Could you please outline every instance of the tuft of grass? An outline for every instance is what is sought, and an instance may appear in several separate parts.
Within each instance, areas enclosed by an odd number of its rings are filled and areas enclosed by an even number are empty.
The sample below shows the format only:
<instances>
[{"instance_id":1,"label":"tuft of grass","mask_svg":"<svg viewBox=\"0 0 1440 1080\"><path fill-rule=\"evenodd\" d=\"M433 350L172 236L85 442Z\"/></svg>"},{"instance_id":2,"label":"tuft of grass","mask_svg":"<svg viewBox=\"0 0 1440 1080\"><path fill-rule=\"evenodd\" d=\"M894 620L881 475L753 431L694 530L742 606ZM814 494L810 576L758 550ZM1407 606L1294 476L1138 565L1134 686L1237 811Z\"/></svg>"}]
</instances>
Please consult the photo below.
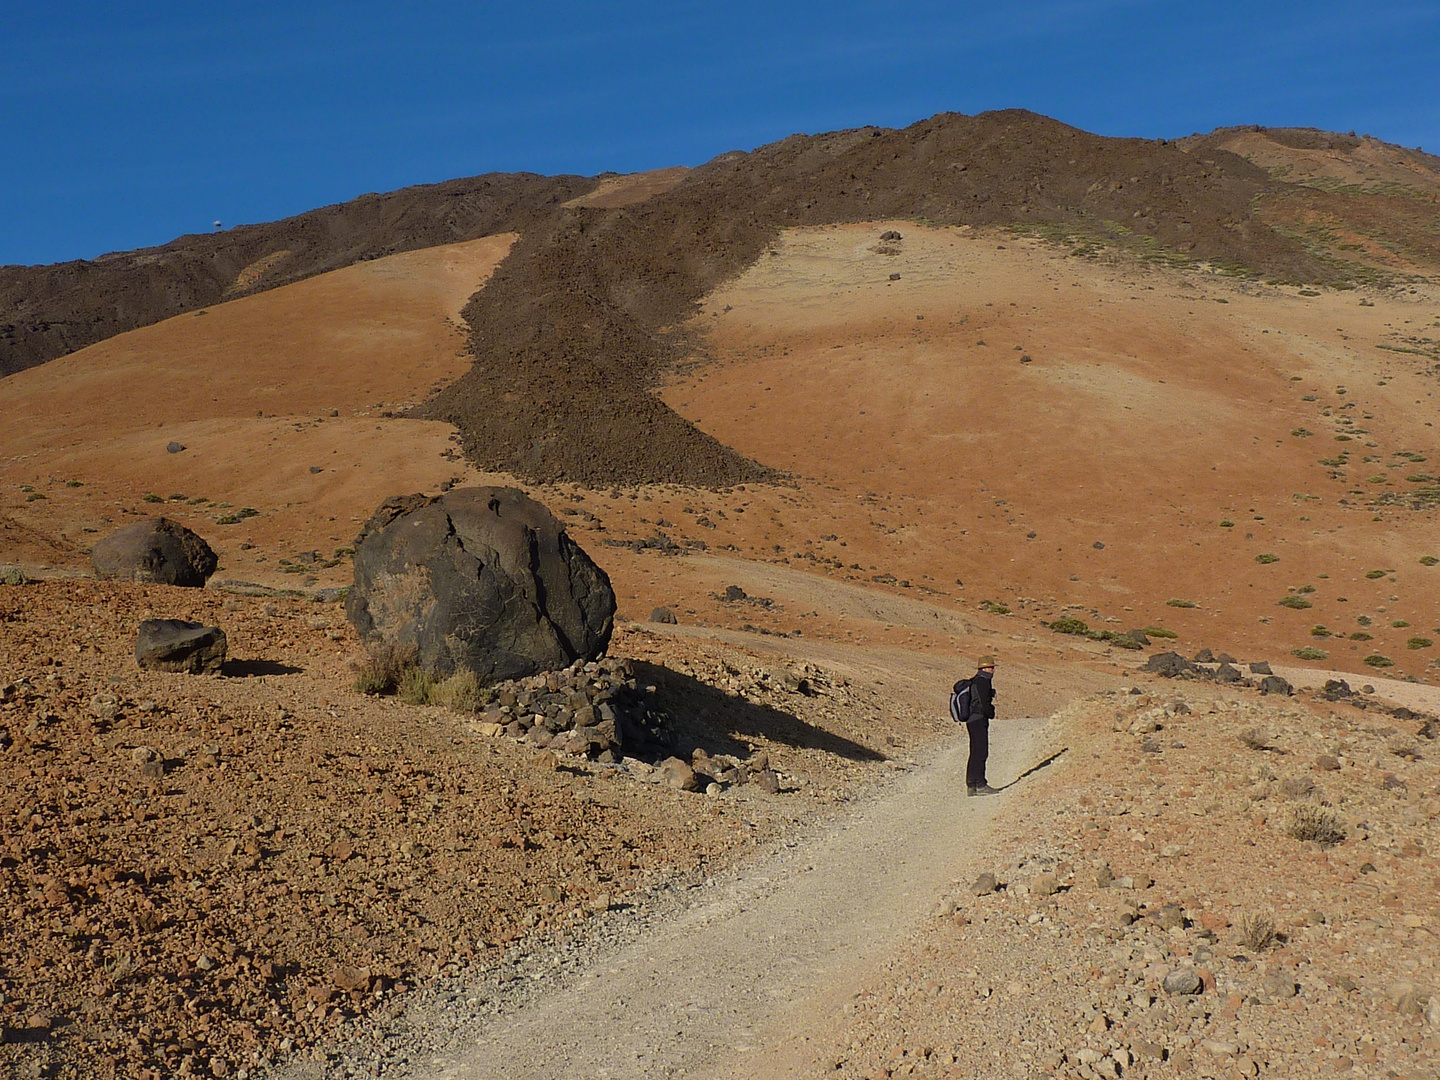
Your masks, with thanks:
<instances>
[{"instance_id":1,"label":"tuft of grass","mask_svg":"<svg viewBox=\"0 0 1440 1080\"><path fill-rule=\"evenodd\" d=\"M1324 650L1310 646L1293 649L1291 653L1299 659L1313 661L1326 659L1328 656L1328 652Z\"/></svg>"},{"instance_id":2,"label":"tuft of grass","mask_svg":"<svg viewBox=\"0 0 1440 1080\"><path fill-rule=\"evenodd\" d=\"M1166 639L1178 639L1179 635L1175 632L1161 627L1146 627L1142 630L1147 636Z\"/></svg>"},{"instance_id":3,"label":"tuft of grass","mask_svg":"<svg viewBox=\"0 0 1440 1080\"><path fill-rule=\"evenodd\" d=\"M1237 929L1239 942L1254 952L1263 952L1271 948L1277 941L1277 934L1273 918L1266 913L1244 913L1240 919Z\"/></svg>"},{"instance_id":4,"label":"tuft of grass","mask_svg":"<svg viewBox=\"0 0 1440 1080\"><path fill-rule=\"evenodd\" d=\"M1292 838L1303 842L1314 841L1326 846L1337 844L1346 838L1346 833L1336 815L1324 807L1311 803L1298 803L1291 808L1285 832Z\"/></svg>"},{"instance_id":5,"label":"tuft of grass","mask_svg":"<svg viewBox=\"0 0 1440 1080\"><path fill-rule=\"evenodd\" d=\"M1080 635L1086 634L1089 629L1087 624L1081 619L1070 617L1063 617L1050 622L1049 627L1053 632L1065 634Z\"/></svg>"},{"instance_id":6,"label":"tuft of grass","mask_svg":"<svg viewBox=\"0 0 1440 1080\"><path fill-rule=\"evenodd\" d=\"M1406 620L1402 619L1396 619L1398 620L1393 620L1391 624L1392 628L1401 629L1409 627L1410 623Z\"/></svg>"},{"instance_id":7,"label":"tuft of grass","mask_svg":"<svg viewBox=\"0 0 1440 1080\"><path fill-rule=\"evenodd\" d=\"M1173 598L1166 601L1167 606L1178 608L1189 609L1197 608L1198 606L1196 602L1187 599L1177 598Z\"/></svg>"},{"instance_id":8,"label":"tuft of grass","mask_svg":"<svg viewBox=\"0 0 1440 1080\"><path fill-rule=\"evenodd\" d=\"M402 702L408 705L419 706L437 704L436 695L437 683L431 675L419 666L410 666L405 669L399 678L396 690L397 695Z\"/></svg>"},{"instance_id":9,"label":"tuft of grass","mask_svg":"<svg viewBox=\"0 0 1440 1080\"><path fill-rule=\"evenodd\" d=\"M359 692L372 695L390 694L396 691L406 671L414 667L416 658L415 647L382 642L368 647L365 658L353 665L356 671L355 689Z\"/></svg>"},{"instance_id":10,"label":"tuft of grass","mask_svg":"<svg viewBox=\"0 0 1440 1080\"><path fill-rule=\"evenodd\" d=\"M163 503L165 499L159 495L152 492L146 492L142 497L142 501L146 503Z\"/></svg>"},{"instance_id":11,"label":"tuft of grass","mask_svg":"<svg viewBox=\"0 0 1440 1080\"><path fill-rule=\"evenodd\" d=\"M989 600L985 600L980 605L981 609L993 614L1002 615L1007 615L1011 612L1007 605Z\"/></svg>"},{"instance_id":12,"label":"tuft of grass","mask_svg":"<svg viewBox=\"0 0 1440 1080\"><path fill-rule=\"evenodd\" d=\"M1434 566L1440 563L1440 559L1432 555L1421 556L1418 561L1422 565L1428 567Z\"/></svg>"},{"instance_id":13,"label":"tuft of grass","mask_svg":"<svg viewBox=\"0 0 1440 1080\"><path fill-rule=\"evenodd\" d=\"M1259 564L1265 565L1272 564L1279 561L1279 556L1272 553L1263 553L1255 555L1255 561Z\"/></svg>"},{"instance_id":14,"label":"tuft of grass","mask_svg":"<svg viewBox=\"0 0 1440 1080\"><path fill-rule=\"evenodd\" d=\"M1258 726L1241 732L1238 737L1243 746L1251 750L1260 751L1268 749L1270 738L1268 732Z\"/></svg>"},{"instance_id":15,"label":"tuft of grass","mask_svg":"<svg viewBox=\"0 0 1440 1080\"><path fill-rule=\"evenodd\" d=\"M468 668L461 668L448 678L435 684L431 693L433 703L441 705L457 713L474 713L481 703L481 690L478 678L475 672Z\"/></svg>"},{"instance_id":16,"label":"tuft of grass","mask_svg":"<svg viewBox=\"0 0 1440 1080\"><path fill-rule=\"evenodd\" d=\"M1386 576L1388 571L1381 569L1375 569L1365 573L1365 578L1371 580L1377 580Z\"/></svg>"},{"instance_id":17,"label":"tuft of grass","mask_svg":"<svg viewBox=\"0 0 1440 1080\"><path fill-rule=\"evenodd\" d=\"M1313 607L1312 602L1299 595L1288 595L1277 601L1278 605L1297 610L1303 610Z\"/></svg>"},{"instance_id":18,"label":"tuft of grass","mask_svg":"<svg viewBox=\"0 0 1440 1080\"><path fill-rule=\"evenodd\" d=\"M1425 637L1416 636L1408 639L1406 644L1408 649L1413 650L1418 650L1430 648L1433 644L1433 640Z\"/></svg>"},{"instance_id":19,"label":"tuft of grass","mask_svg":"<svg viewBox=\"0 0 1440 1080\"><path fill-rule=\"evenodd\" d=\"M1227 528L1232 528L1236 525L1234 522L1228 519L1222 519L1219 523L1220 527Z\"/></svg>"},{"instance_id":20,"label":"tuft of grass","mask_svg":"<svg viewBox=\"0 0 1440 1080\"><path fill-rule=\"evenodd\" d=\"M1378 653L1374 653L1363 658L1362 662L1369 666L1377 668L1388 668L1394 666L1394 661L1390 658Z\"/></svg>"}]
</instances>

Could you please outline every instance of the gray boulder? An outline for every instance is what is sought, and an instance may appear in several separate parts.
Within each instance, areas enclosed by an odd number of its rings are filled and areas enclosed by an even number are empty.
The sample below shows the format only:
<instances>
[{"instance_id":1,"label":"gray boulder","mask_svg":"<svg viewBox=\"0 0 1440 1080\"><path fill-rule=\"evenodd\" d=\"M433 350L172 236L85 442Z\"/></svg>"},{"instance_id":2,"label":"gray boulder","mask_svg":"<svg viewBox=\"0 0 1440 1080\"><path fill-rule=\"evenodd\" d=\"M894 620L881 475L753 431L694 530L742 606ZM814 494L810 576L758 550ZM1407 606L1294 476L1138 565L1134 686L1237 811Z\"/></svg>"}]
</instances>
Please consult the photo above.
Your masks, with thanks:
<instances>
[{"instance_id":1,"label":"gray boulder","mask_svg":"<svg viewBox=\"0 0 1440 1080\"><path fill-rule=\"evenodd\" d=\"M662 606L654 608L649 619L652 623L673 625L677 623L677 618L674 612L667 607Z\"/></svg>"},{"instance_id":2,"label":"gray boulder","mask_svg":"<svg viewBox=\"0 0 1440 1080\"><path fill-rule=\"evenodd\" d=\"M415 648L418 663L433 675L446 676L465 667L487 684L565 668L577 659L591 660L603 654L610 640L616 603L608 577L574 541L544 506L512 487L456 488L436 498L416 494L387 500L361 531L354 558L354 583L346 598L346 614L364 641Z\"/></svg>"},{"instance_id":3,"label":"gray boulder","mask_svg":"<svg viewBox=\"0 0 1440 1080\"><path fill-rule=\"evenodd\" d=\"M160 517L141 521L116 531L96 544L92 550L92 564L99 578L128 580L144 584L160 584L202 588L218 566L217 556L206 541L193 531L167 518Z\"/></svg>"},{"instance_id":4,"label":"gray boulder","mask_svg":"<svg viewBox=\"0 0 1440 1080\"><path fill-rule=\"evenodd\" d=\"M1262 694L1278 694L1289 697L1293 692L1293 686L1281 676L1270 675L1263 678L1259 684L1259 689Z\"/></svg>"},{"instance_id":5,"label":"gray boulder","mask_svg":"<svg viewBox=\"0 0 1440 1080\"><path fill-rule=\"evenodd\" d=\"M1267 676L1273 674L1271 667L1267 661L1258 661L1250 663L1250 673L1256 675L1263 675Z\"/></svg>"},{"instance_id":6,"label":"gray boulder","mask_svg":"<svg viewBox=\"0 0 1440 1080\"><path fill-rule=\"evenodd\" d=\"M226 658L228 643L224 631L217 627L176 619L146 620L140 624L135 651L135 660L140 667L151 670L197 674L218 674Z\"/></svg>"},{"instance_id":7,"label":"gray boulder","mask_svg":"<svg viewBox=\"0 0 1440 1080\"><path fill-rule=\"evenodd\" d=\"M1241 681L1243 677L1242 673L1229 662L1222 662L1214 674L1215 681L1222 683L1237 683Z\"/></svg>"}]
</instances>

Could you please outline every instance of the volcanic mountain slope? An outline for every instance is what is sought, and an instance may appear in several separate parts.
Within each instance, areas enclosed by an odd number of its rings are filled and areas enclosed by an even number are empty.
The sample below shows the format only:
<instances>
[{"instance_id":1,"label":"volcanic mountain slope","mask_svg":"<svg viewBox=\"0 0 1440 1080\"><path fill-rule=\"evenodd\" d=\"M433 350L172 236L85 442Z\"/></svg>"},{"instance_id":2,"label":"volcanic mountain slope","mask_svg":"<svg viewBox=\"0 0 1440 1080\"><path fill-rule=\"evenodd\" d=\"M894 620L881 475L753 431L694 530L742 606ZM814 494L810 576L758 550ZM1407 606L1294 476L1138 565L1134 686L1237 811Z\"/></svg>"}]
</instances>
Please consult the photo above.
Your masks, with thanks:
<instances>
[{"instance_id":1,"label":"volcanic mountain slope","mask_svg":"<svg viewBox=\"0 0 1440 1080\"><path fill-rule=\"evenodd\" d=\"M528 174L491 174L361 197L276 222L238 227L220 233L185 236L161 247L37 267L0 267L0 376L12 374L120 333L228 299L272 288L377 257L526 228L550 214L561 202L590 192L597 181L572 176L544 177Z\"/></svg>"}]
</instances>

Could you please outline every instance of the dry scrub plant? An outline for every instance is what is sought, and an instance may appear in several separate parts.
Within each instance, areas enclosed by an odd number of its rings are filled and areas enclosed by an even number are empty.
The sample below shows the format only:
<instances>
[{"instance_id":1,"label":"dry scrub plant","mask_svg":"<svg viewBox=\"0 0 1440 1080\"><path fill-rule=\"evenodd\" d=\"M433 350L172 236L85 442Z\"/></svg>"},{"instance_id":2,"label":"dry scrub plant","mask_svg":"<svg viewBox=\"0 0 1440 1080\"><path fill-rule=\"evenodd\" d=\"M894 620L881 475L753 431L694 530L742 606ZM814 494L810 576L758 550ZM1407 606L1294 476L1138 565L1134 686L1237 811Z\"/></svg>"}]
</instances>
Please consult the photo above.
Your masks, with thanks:
<instances>
[{"instance_id":1,"label":"dry scrub plant","mask_svg":"<svg viewBox=\"0 0 1440 1080\"><path fill-rule=\"evenodd\" d=\"M1314 841L1326 846L1337 844L1345 839L1346 834L1338 818L1333 812L1313 803L1301 803L1291 809L1286 831L1289 836L1300 841Z\"/></svg>"},{"instance_id":2,"label":"dry scrub plant","mask_svg":"<svg viewBox=\"0 0 1440 1080\"><path fill-rule=\"evenodd\" d=\"M435 684L430 695L432 703L441 705L456 713L474 713L481 704L482 694L478 677L472 669L461 668L448 678Z\"/></svg>"},{"instance_id":3,"label":"dry scrub plant","mask_svg":"<svg viewBox=\"0 0 1440 1080\"><path fill-rule=\"evenodd\" d=\"M355 689L366 694L377 695L395 693L408 672L415 667L416 651L414 647L382 642L370 646L364 659L355 664L356 674Z\"/></svg>"},{"instance_id":4,"label":"dry scrub plant","mask_svg":"<svg viewBox=\"0 0 1440 1080\"><path fill-rule=\"evenodd\" d=\"M1273 918L1267 914L1255 912L1242 915L1239 922L1238 931L1239 942L1255 952L1263 952L1275 944L1277 935Z\"/></svg>"},{"instance_id":5,"label":"dry scrub plant","mask_svg":"<svg viewBox=\"0 0 1440 1080\"><path fill-rule=\"evenodd\" d=\"M1255 727L1245 730L1239 734L1239 739L1244 746L1252 750L1259 751L1269 749L1269 735L1263 728Z\"/></svg>"}]
</instances>

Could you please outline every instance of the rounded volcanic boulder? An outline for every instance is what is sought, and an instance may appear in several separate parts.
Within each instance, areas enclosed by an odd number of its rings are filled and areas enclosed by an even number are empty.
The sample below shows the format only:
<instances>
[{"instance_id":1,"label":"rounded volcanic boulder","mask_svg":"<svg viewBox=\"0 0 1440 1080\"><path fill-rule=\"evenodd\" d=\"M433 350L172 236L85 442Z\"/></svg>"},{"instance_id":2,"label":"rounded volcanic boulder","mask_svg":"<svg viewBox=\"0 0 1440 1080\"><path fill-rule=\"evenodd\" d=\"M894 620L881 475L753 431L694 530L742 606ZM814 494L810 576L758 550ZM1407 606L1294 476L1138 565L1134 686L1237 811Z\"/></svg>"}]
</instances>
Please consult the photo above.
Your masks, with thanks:
<instances>
[{"instance_id":1,"label":"rounded volcanic boulder","mask_svg":"<svg viewBox=\"0 0 1440 1080\"><path fill-rule=\"evenodd\" d=\"M417 662L432 675L445 676L467 667L485 684L563 668L578 659L591 660L603 654L610 641L616 604L609 578L573 540L544 506L512 487L456 488L436 498L413 494L387 500L364 527L356 545L354 582L346 600L347 616L366 643L387 643L415 650Z\"/></svg>"},{"instance_id":2,"label":"rounded volcanic boulder","mask_svg":"<svg viewBox=\"0 0 1440 1080\"><path fill-rule=\"evenodd\" d=\"M121 529L95 544L91 554L92 564L99 578L129 580L144 584L160 584L202 588L218 566L217 556L204 539L191 530L167 518L160 517L147 519Z\"/></svg>"}]
</instances>

